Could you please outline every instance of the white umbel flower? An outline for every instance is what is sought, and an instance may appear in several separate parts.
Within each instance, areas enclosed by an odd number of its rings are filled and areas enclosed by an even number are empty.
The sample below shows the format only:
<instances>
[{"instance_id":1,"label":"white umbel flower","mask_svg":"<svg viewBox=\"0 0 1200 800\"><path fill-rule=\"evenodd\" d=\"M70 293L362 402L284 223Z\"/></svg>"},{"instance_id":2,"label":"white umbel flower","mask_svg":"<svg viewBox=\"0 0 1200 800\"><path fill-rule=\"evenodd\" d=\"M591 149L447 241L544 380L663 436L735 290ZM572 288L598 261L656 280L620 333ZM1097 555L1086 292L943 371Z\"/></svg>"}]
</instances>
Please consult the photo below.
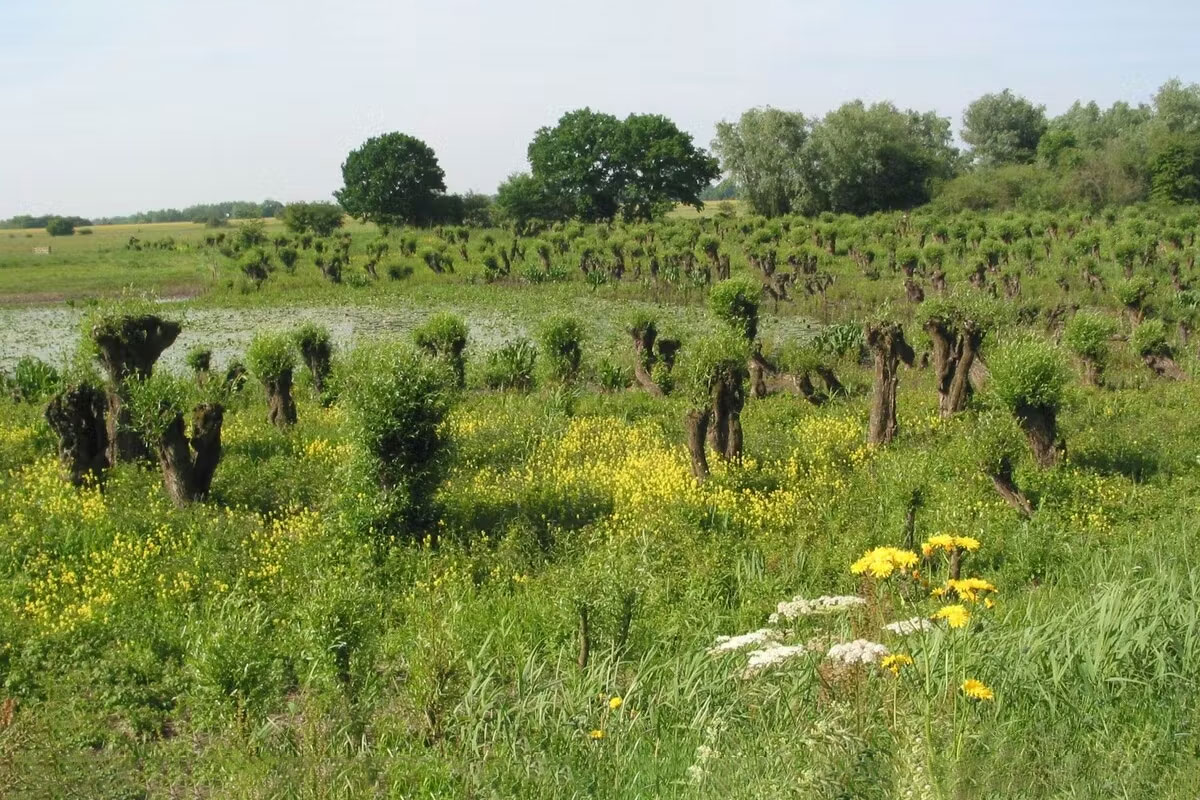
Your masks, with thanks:
<instances>
[{"instance_id":1,"label":"white umbel flower","mask_svg":"<svg viewBox=\"0 0 1200 800\"><path fill-rule=\"evenodd\" d=\"M807 599L797 595L789 601L781 601L777 606L776 612L771 615L768 621L772 624L776 624L783 620L788 620L803 616L827 614L847 610L853 607L865 605L866 601L862 598L857 596L823 596L813 599Z\"/></svg>"},{"instance_id":2,"label":"white umbel flower","mask_svg":"<svg viewBox=\"0 0 1200 800\"><path fill-rule=\"evenodd\" d=\"M707 650L708 654L712 655L736 651L754 645L759 645L776 640L780 637L780 632L769 628L763 628L758 630L732 637L726 636L718 636L714 645Z\"/></svg>"},{"instance_id":3,"label":"white umbel flower","mask_svg":"<svg viewBox=\"0 0 1200 800\"><path fill-rule=\"evenodd\" d=\"M850 642L835 644L829 650L826 657L830 660L848 666L858 664L874 664L889 653L888 648L881 644L862 639L858 639Z\"/></svg>"},{"instance_id":4,"label":"white umbel flower","mask_svg":"<svg viewBox=\"0 0 1200 800\"><path fill-rule=\"evenodd\" d=\"M884 626L884 630L899 635L908 635L929 630L933 628L933 624L930 620L923 617L914 617L909 619L890 623Z\"/></svg>"},{"instance_id":5,"label":"white umbel flower","mask_svg":"<svg viewBox=\"0 0 1200 800\"><path fill-rule=\"evenodd\" d=\"M749 654L747 664L742 674L743 678L752 678L766 669L810 651L803 645L790 646L780 644L776 642L772 642L764 647Z\"/></svg>"}]
</instances>

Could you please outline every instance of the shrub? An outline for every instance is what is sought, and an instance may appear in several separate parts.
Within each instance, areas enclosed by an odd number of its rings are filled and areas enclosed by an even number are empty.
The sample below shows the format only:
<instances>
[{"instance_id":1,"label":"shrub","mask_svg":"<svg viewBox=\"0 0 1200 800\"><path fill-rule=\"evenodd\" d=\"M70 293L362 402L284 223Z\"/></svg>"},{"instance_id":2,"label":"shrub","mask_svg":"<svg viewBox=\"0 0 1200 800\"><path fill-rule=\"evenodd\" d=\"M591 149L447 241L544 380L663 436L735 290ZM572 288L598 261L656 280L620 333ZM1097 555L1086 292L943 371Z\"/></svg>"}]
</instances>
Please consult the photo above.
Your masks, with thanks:
<instances>
[{"instance_id":1,"label":"shrub","mask_svg":"<svg viewBox=\"0 0 1200 800\"><path fill-rule=\"evenodd\" d=\"M425 324L413 331L414 343L424 352L442 361L451 368L459 388L465 384L465 366L464 353L468 339L468 330L464 321L458 316L448 312L444 312L433 315Z\"/></svg>"},{"instance_id":2,"label":"shrub","mask_svg":"<svg viewBox=\"0 0 1200 800\"><path fill-rule=\"evenodd\" d=\"M58 391L62 382L58 371L52 366L32 356L24 356L16 364L12 379L12 393L15 400L31 403L39 402Z\"/></svg>"},{"instance_id":3,"label":"shrub","mask_svg":"<svg viewBox=\"0 0 1200 800\"><path fill-rule=\"evenodd\" d=\"M1130 338L1130 344L1135 353L1140 356L1171 356L1172 351L1167 339L1166 324L1158 318L1145 321L1135 328Z\"/></svg>"},{"instance_id":4,"label":"shrub","mask_svg":"<svg viewBox=\"0 0 1200 800\"><path fill-rule=\"evenodd\" d=\"M357 448L355 488L372 487L374 498L364 503L353 490L347 493L347 514L357 529L375 536L421 538L435 518L433 499L444 473L447 444L442 427L454 396L451 371L402 345L392 343L358 348L351 354L341 389L349 421L349 433Z\"/></svg>"},{"instance_id":5,"label":"shrub","mask_svg":"<svg viewBox=\"0 0 1200 800\"><path fill-rule=\"evenodd\" d=\"M301 325L293 334L293 339L310 374L315 391L320 395L324 392L326 379L330 371L333 350L332 337L326 327L309 322Z\"/></svg>"},{"instance_id":6,"label":"shrub","mask_svg":"<svg viewBox=\"0 0 1200 800\"><path fill-rule=\"evenodd\" d=\"M490 389L527 391L534 386L534 370L537 353L535 346L526 339L522 338L506 344L497 350L489 352L485 360L483 375L484 384Z\"/></svg>"},{"instance_id":7,"label":"shrub","mask_svg":"<svg viewBox=\"0 0 1200 800\"><path fill-rule=\"evenodd\" d=\"M402 280L411 276L414 272L412 265L393 263L386 268L386 273L389 279L394 280Z\"/></svg>"},{"instance_id":8,"label":"shrub","mask_svg":"<svg viewBox=\"0 0 1200 800\"><path fill-rule=\"evenodd\" d=\"M1049 342L1031 335L1011 339L998 349L988 360L996 395L1008 409L1015 410L1025 407L1057 409L1061 404L1069 376L1061 352Z\"/></svg>"},{"instance_id":9,"label":"shrub","mask_svg":"<svg viewBox=\"0 0 1200 800\"><path fill-rule=\"evenodd\" d=\"M575 318L563 316L554 316L545 322L539 332L539 341L551 376L558 381L567 382L575 379L580 371L582 356L582 328Z\"/></svg>"},{"instance_id":10,"label":"shrub","mask_svg":"<svg viewBox=\"0 0 1200 800\"><path fill-rule=\"evenodd\" d=\"M292 341L286 336L280 333L257 333L246 352L246 359L252 373L260 380L265 382L277 378L287 372L293 371L296 364Z\"/></svg>"},{"instance_id":11,"label":"shrub","mask_svg":"<svg viewBox=\"0 0 1200 800\"><path fill-rule=\"evenodd\" d=\"M289 274L295 273L295 266L297 262L299 253L294 247L286 246L279 249L278 256L285 270Z\"/></svg>"},{"instance_id":12,"label":"shrub","mask_svg":"<svg viewBox=\"0 0 1200 800\"><path fill-rule=\"evenodd\" d=\"M865 344L862 327L855 323L840 323L827 326L821 329L813 339L813 347L820 353L836 358L841 358L849 355L858 359Z\"/></svg>"},{"instance_id":13,"label":"shrub","mask_svg":"<svg viewBox=\"0 0 1200 800\"><path fill-rule=\"evenodd\" d=\"M53 217L46 223L46 231L51 237L68 236L75 234L75 223L69 219L58 217Z\"/></svg>"},{"instance_id":14,"label":"shrub","mask_svg":"<svg viewBox=\"0 0 1200 800\"><path fill-rule=\"evenodd\" d=\"M712 313L740 336L750 341L757 337L758 329L759 301L762 287L753 281L743 278L735 278L720 282L714 286L709 295L709 307Z\"/></svg>"},{"instance_id":15,"label":"shrub","mask_svg":"<svg viewBox=\"0 0 1200 800\"><path fill-rule=\"evenodd\" d=\"M597 383L603 391L612 392L621 391L629 387L633 379L629 369L606 357L599 360L595 367L595 378Z\"/></svg>"},{"instance_id":16,"label":"shrub","mask_svg":"<svg viewBox=\"0 0 1200 800\"><path fill-rule=\"evenodd\" d=\"M1105 361L1108 354L1110 337L1116 333L1117 327L1116 322L1102 312L1080 311L1071 318L1065 327L1063 340L1067 347L1079 357L1101 363Z\"/></svg>"},{"instance_id":17,"label":"shrub","mask_svg":"<svg viewBox=\"0 0 1200 800\"><path fill-rule=\"evenodd\" d=\"M212 353L210 349L201 345L196 345L189 349L185 357L185 364L196 373L201 373L208 372L211 368Z\"/></svg>"}]
</instances>

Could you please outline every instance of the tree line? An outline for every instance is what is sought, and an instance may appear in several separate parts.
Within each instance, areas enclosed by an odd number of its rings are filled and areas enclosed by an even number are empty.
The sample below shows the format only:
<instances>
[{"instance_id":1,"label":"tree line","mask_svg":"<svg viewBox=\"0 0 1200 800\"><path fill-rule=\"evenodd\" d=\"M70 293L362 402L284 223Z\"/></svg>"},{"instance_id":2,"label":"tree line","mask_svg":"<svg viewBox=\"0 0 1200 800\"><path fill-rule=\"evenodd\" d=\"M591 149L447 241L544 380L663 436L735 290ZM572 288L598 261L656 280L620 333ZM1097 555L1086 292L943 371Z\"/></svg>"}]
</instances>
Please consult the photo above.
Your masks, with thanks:
<instances>
[{"instance_id":1,"label":"tree line","mask_svg":"<svg viewBox=\"0 0 1200 800\"><path fill-rule=\"evenodd\" d=\"M1116 103L1105 109L1094 103L1077 102L1058 117L1047 117L1045 107L1007 90L982 96L967 106L962 118L963 151L953 145L949 118L882 103L849 102L819 118L770 107L749 109L736 120L719 122L712 146L727 177L737 185L737 194L759 215L842 213L861 214L911 208L932 202L949 211L1003 209L1048 210L1126 205L1147 200L1174 204L1200 201L1200 86L1173 79L1161 85L1149 104Z\"/></svg>"}]
</instances>

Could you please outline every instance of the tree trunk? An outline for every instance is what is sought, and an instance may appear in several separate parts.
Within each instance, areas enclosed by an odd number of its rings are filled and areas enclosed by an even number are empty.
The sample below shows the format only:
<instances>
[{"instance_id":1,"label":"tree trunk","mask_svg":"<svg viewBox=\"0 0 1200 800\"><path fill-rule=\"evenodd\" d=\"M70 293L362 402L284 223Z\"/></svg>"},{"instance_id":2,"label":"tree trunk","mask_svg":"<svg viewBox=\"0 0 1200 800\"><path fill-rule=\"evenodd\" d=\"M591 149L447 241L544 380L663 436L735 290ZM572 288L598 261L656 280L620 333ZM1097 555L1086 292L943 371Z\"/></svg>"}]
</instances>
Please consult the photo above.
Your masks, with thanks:
<instances>
[{"instance_id":1,"label":"tree trunk","mask_svg":"<svg viewBox=\"0 0 1200 800\"><path fill-rule=\"evenodd\" d=\"M201 404L194 409L192 431L190 445L194 451L193 472L194 493L197 499L206 499L209 494L214 473L222 454L221 435L224 408L218 404Z\"/></svg>"},{"instance_id":2,"label":"tree trunk","mask_svg":"<svg viewBox=\"0 0 1200 800\"><path fill-rule=\"evenodd\" d=\"M1145 354L1143 358L1144 363L1152 370L1157 377L1172 380L1186 380L1187 376L1178 365L1170 356L1154 354Z\"/></svg>"},{"instance_id":3,"label":"tree trunk","mask_svg":"<svg viewBox=\"0 0 1200 800\"><path fill-rule=\"evenodd\" d=\"M652 370L655 362L654 345L657 334L656 329L651 325L641 330L629 330L634 343L635 355L634 374L636 380L640 386L653 396L664 396L663 390L653 381Z\"/></svg>"},{"instance_id":4,"label":"tree trunk","mask_svg":"<svg viewBox=\"0 0 1200 800\"><path fill-rule=\"evenodd\" d=\"M831 368L826 366L817 366L815 370L825 384L827 389L827 393L831 396L844 393L844 388Z\"/></svg>"},{"instance_id":5,"label":"tree trunk","mask_svg":"<svg viewBox=\"0 0 1200 800\"><path fill-rule=\"evenodd\" d=\"M1082 357L1082 361L1084 369L1083 374L1083 380L1086 385L1094 387L1101 387L1103 384L1103 368L1100 362L1088 357Z\"/></svg>"},{"instance_id":6,"label":"tree trunk","mask_svg":"<svg viewBox=\"0 0 1200 800\"><path fill-rule=\"evenodd\" d=\"M983 337L982 332L972 327L964 327L959 336L956 351L954 371L945 400L942 416L948 417L965 410L971 391L970 374Z\"/></svg>"},{"instance_id":7,"label":"tree trunk","mask_svg":"<svg viewBox=\"0 0 1200 800\"><path fill-rule=\"evenodd\" d=\"M777 372L777 368L763 357L761 350L761 344L756 344L748 365L748 369L750 378L751 396L756 399L766 398L768 392L766 378L767 373L773 375Z\"/></svg>"},{"instance_id":8,"label":"tree trunk","mask_svg":"<svg viewBox=\"0 0 1200 800\"><path fill-rule=\"evenodd\" d=\"M268 405L268 418L271 423L278 426L284 427L294 424L297 420L296 406L291 394L292 380L292 370L287 370L274 378L265 381Z\"/></svg>"},{"instance_id":9,"label":"tree trunk","mask_svg":"<svg viewBox=\"0 0 1200 800\"><path fill-rule=\"evenodd\" d=\"M1044 468L1056 466L1065 448L1057 438L1056 411L1050 408L1021 405L1016 410L1015 415L1019 424L1026 435L1038 465Z\"/></svg>"},{"instance_id":10,"label":"tree trunk","mask_svg":"<svg viewBox=\"0 0 1200 800\"><path fill-rule=\"evenodd\" d=\"M821 405L821 399L817 394L811 380L810 374L806 371L792 377L797 389L804 398L814 405Z\"/></svg>"},{"instance_id":11,"label":"tree trunk","mask_svg":"<svg viewBox=\"0 0 1200 800\"><path fill-rule=\"evenodd\" d=\"M108 434L104 416L106 403L103 392L91 386L83 384L59 392L52 398L45 411L46 420L59 439L58 449L59 459L71 483L79 487L90 479L100 485L104 471L110 464L108 457Z\"/></svg>"},{"instance_id":12,"label":"tree trunk","mask_svg":"<svg viewBox=\"0 0 1200 800\"><path fill-rule=\"evenodd\" d=\"M904 339L902 328L896 322L868 326L866 333L867 344L874 352L874 371L873 392L869 418L868 443L874 445L887 444L894 438L898 426L896 412L896 392L898 384L898 366L901 361L911 366L916 355Z\"/></svg>"},{"instance_id":13,"label":"tree trunk","mask_svg":"<svg viewBox=\"0 0 1200 800\"><path fill-rule=\"evenodd\" d=\"M301 354L312 376L314 389L318 395L324 394L326 380L330 372L331 351L328 346L316 346L302 350Z\"/></svg>"},{"instance_id":14,"label":"tree trunk","mask_svg":"<svg viewBox=\"0 0 1200 800\"><path fill-rule=\"evenodd\" d=\"M109 376L107 425L108 429L108 458L111 465L120 460L149 459L150 448L142 437L131 429L129 414L125 406L123 385L128 378L141 380L150 376L154 365L164 350L172 345L181 331L180 325L153 315L123 317L118 325L93 329L92 337L98 351L100 360Z\"/></svg>"},{"instance_id":15,"label":"tree trunk","mask_svg":"<svg viewBox=\"0 0 1200 800\"><path fill-rule=\"evenodd\" d=\"M192 459L187 439L182 415L177 415L162 435L156 447L165 486L172 501L177 507L183 507L195 500Z\"/></svg>"},{"instance_id":16,"label":"tree trunk","mask_svg":"<svg viewBox=\"0 0 1200 800\"><path fill-rule=\"evenodd\" d=\"M733 402L732 393L726 383L722 381L716 384L712 390L712 407L711 418L708 429L708 444L716 454L723 457L727 450L729 442L729 421Z\"/></svg>"},{"instance_id":17,"label":"tree trunk","mask_svg":"<svg viewBox=\"0 0 1200 800\"><path fill-rule=\"evenodd\" d=\"M1006 458L1001 461L998 471L990 475L996 490L1011 507L1024 517L1028 518L1032 516L1033 510L1031 504L1015 483L1011 462Z\"/></svg>"},{"instance_id":18,"label":"tree trunk","mask_svg":"<svg viewBox=\"0 0 1200 800\"><path fill-rule=\"evenodd\" d=\"M709 470L705 451L707 434L711 413L709 409L701 410L692 409L686 416L687 444L691 459L692 474L701 482L709 476Z\"/></svg>"}]
</instances>

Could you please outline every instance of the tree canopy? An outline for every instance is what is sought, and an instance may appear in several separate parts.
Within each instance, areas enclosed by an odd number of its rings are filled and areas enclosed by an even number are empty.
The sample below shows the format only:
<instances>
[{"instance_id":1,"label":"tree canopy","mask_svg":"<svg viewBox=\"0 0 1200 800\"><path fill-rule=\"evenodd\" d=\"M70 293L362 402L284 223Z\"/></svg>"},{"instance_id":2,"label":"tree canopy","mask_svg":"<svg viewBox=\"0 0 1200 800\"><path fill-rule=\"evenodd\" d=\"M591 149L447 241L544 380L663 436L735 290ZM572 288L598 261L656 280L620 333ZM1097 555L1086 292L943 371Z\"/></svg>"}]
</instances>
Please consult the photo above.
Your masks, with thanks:
<instances>
[{"instance_id":1,"label":"tree canopy","mask_svg":"<svg viewBox=\"0 0 1200 800\"><path fill-rule=\"evenodd\" d=\"M397 131L369 139L358 148L350 152L342 166L344 186L334 194L341 206L351 215L362 220L386 224L428 224L436 217L438 198L445 193L444 174L431 147L416 138Z\"/></svg>"},{"instance_id":2,"label":"tree canopy","mask_svg":"<svg viewBox=\"0 0 1200 800\"><path fill-rule=\"evenodd\" d=\"M986 94L971 103L964 112L962 138L972 149L972 155L977 163L988 166L1031 163L1037 155L1038 143L1048 127L1044 107L1036 105L1004 88L1003 92Z\"/></svg>"},{"instance_id":3,"label":"tree canopy","mask_svg":"<svg viewBox=\"0 0 1200 800\"><path fill-rule=\"evenodd\" d=\"M314 203L298 202L288 204L283 210L282 219L287 228L294 233L312 233L318 236L328 236L342 226L345 212L339 204L320 202Z\"/></svg>"},{"instance_id":4,"label":"tree canopy","mask_svg":"<svg viewBox=\"0 0 1200 800\"><path fill-rule=\"evenodd\" d=\"M717 161L693 145L691 137L662 115L631 115L623 120L586 108L564 113L555 126L538 129L528 149L532 180L501 189L502 204L513 208L516 195L534 202L543 212L591 221L614 219L618 214L628 220L647 220L678 203L701 207L700 193L719 176Z\"/></svg>"},{"instance_id":5,"label":"tree canopy","mask_svg":"<svg viewBox=\"0 0 1200 800\"><path fill-rule=\"evenodd\" d=\"M735 122L720 121L716 127L716 136L712 143L713 151L719 156L723 169L741 189L742 197L756 213L768 216L778 216L789 212L794 198L799 194L802 169L801 150L808 136L807 120L802 114L768 107L749 109Z\"/></svg>"}]
</instances>

